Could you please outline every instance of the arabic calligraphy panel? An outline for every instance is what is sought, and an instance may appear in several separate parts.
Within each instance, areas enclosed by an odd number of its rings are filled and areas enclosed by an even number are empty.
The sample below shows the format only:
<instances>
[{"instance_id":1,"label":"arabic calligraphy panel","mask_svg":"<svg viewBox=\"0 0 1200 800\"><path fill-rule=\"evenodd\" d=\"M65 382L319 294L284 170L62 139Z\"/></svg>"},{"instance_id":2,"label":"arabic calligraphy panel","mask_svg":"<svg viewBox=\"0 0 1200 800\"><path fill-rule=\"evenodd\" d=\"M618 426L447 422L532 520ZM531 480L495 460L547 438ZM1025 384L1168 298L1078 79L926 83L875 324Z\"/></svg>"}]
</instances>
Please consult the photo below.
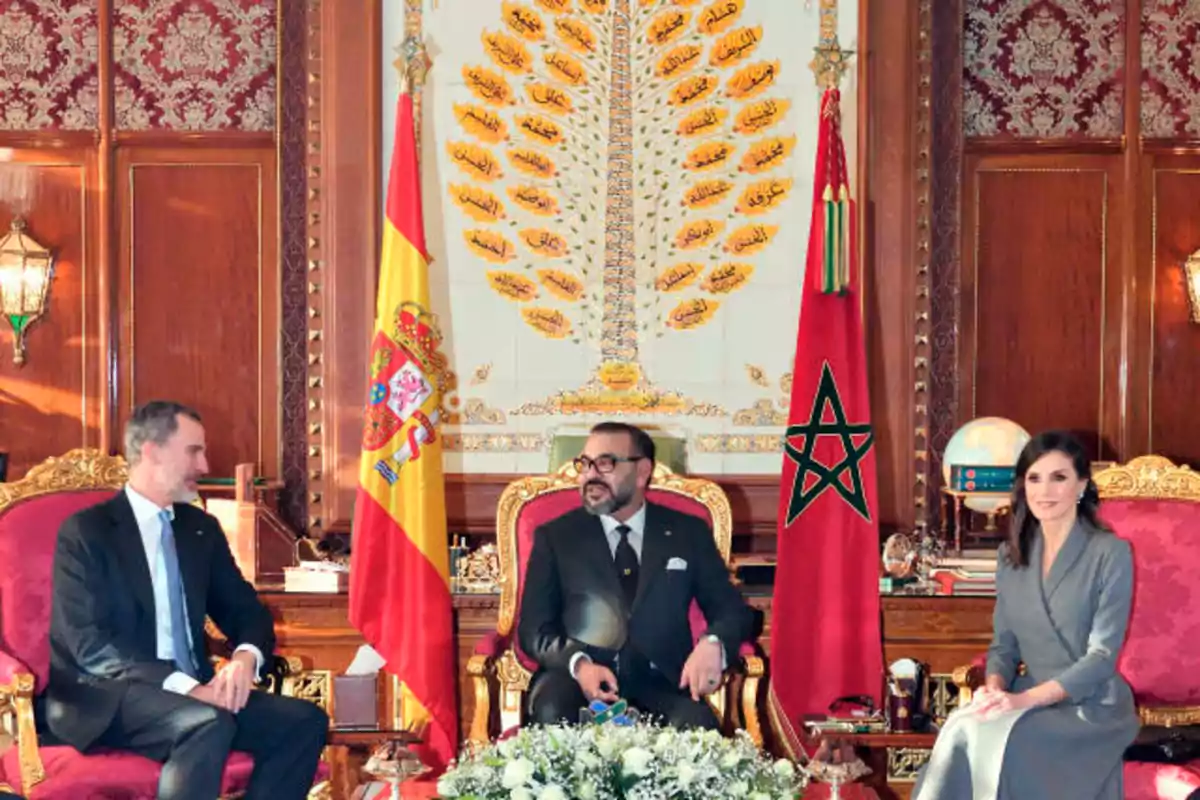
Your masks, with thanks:
<instances>
[{"instance_id":1,"label":"arabic calligraphy panel","mask_svg":"<svg viewBox=\"0 0 1200 800\"><path fill-rule=\"evenodd\" d=\"M682 5L661 0L510 0L492 5L463 0L427 0L421 16L424 39L434 62L424 96L422 180L427 241L433 260L433 301L446 329L446 351L457 374L468 375L487 363L489 378L460 389L459 408L489 409L489 413L459 414L447 430L447 468L455 472L544 470L553 436L614 416L666 429L688 440L689 468L703 472L775 472L781 456L770 445L782 432L780 382L792 365L812 187L820 93L808 65L819 35L818 9L803 4L715 0ZM852 169L856 159L854 70L843 86L843 133ZM856 47L857 3L845 0L837 23L844 48ZM405 30L398 9L385 9L385 42L398 46ZM386 69L383 108L393 108L399 87L393 69ZM392 119L383 120L385 156L390 155ZM754 363L760 379L749 379L746 364Z\"/></svg>"}]
</instances>

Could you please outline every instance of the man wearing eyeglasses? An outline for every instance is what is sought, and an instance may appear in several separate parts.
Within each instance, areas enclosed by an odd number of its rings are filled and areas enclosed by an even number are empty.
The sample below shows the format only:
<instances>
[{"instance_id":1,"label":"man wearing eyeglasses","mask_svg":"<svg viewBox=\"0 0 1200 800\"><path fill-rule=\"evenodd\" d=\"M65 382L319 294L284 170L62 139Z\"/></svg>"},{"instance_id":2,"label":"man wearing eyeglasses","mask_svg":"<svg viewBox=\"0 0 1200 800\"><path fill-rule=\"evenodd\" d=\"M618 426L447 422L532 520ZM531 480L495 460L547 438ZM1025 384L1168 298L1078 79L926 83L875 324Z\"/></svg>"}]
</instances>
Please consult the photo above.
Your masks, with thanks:
<instances>
[{"instance_id":1,"label":"man wearing eyeglasses","mask_svg":"<svg viewBox=\"0 0 1200 800\"><path fill-rule=\"evenodd\" d=\"M636 708L677 727L718 728L718 720L703 698L720 687L723 670L742 642L752 637L755 616L731 581L707 521L646 500L646 493L655 464L655 444L643 430L623 423L605 422L594 427L576 464L583 506L537 528L526 572L518 633L523 651L539 663L528 694L529 718L542 724L578 720L581 708L595 698L610 703L624 697ZM687 610L696 599L708 624L705 634L694 644Z\"/></svg>"}]
</instances>

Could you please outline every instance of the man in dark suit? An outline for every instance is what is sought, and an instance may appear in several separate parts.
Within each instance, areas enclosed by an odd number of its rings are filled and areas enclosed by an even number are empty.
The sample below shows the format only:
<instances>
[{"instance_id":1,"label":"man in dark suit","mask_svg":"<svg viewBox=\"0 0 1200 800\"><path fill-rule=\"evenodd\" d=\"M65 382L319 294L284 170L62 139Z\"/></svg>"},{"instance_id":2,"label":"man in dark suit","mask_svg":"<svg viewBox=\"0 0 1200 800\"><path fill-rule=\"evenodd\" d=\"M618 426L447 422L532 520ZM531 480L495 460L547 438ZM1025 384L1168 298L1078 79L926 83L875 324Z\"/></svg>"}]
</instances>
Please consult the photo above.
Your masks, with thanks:
<instances>
[{"instance_id":1,"label":"man in dark suit","mask_svg":"<svg viewBox=\"0 0 1200 800\"><path fill-rule=\"evenodd\" d=\"M125 429L125 449L129 467L128 485L110 501L81 511L65 521L58 536L54 567L50 634L51 668L44 715L51 734L83 751L101 747L135 752L164 763L157 794L161 800L212 800L218 795L223 765L231 749L251 753L255 764L246 800L299 800L307 795L325 740L329 719L313 703L251 690L275 644L272 618L238 570L218 521L190 503L198 497L198 479L207 472L204 430L198 413L182 405L155 401L136 409ZM204 627L207 615L237 647L230 661L216 674L206 655Z\"/></svg>"},{"instance_id":2,"label":"man in dark suit","mask_svg":"<svg viewBox=\"0 0 1200 800\"><path fill-rule=\"evenodd\" d=\"M718 720L703 698L719 688L724 667L753 634L755 616L731 581L708 524L696 517L645 501L656 455L652 439L638 427L608 421L593 427L583 452L576 460L583 506L538 528L524 579L518 634L522 649L540 664L528 694L530 717L536 722L578 721L580 708L595 698L611 703L622 696L638 709L678 727L718 728ZM694 647L687 611L693 599L697 600L707 620L707 631Z\"/></svg>"}]
</instances>

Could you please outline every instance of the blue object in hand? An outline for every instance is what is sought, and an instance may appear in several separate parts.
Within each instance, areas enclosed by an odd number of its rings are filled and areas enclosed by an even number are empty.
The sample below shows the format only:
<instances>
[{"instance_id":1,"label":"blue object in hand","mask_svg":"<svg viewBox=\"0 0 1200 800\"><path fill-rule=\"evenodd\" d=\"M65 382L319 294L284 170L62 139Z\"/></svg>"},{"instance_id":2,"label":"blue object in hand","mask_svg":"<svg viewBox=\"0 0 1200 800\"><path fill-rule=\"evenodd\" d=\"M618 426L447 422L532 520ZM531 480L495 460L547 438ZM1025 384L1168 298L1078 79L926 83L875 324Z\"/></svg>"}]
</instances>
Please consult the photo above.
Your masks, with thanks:
<instances>
[{"instance_id":1,"label":"blue object in hand","mask_svg":"<svg viewBox=\"0 0 1200 800\"><path fill-rule=\"evenodd\" d=\"M610 705L601 700L597 699L591 701L587 707L581 710L581 723L603 724L608 723L623 726L630 726L636 723L639 711L629 706L628 701L624 699L619 699Z\"/></svg>"}]
</instances>

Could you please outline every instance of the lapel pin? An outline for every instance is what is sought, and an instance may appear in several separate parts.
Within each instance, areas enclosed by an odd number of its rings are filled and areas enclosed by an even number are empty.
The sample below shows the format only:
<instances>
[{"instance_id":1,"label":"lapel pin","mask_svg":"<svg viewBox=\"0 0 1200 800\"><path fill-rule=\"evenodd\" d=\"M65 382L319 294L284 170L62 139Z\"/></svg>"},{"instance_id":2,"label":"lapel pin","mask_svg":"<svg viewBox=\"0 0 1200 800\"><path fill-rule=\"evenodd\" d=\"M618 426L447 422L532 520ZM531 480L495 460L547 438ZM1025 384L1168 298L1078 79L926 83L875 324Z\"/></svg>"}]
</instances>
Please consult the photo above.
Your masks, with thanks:
<instances>
[{"instance_id":1,"label":"lapel pin","mask_svg":"<svg viewBox=\"0 0 1200 800\"><path fill-rule=\"evenodd\" d=\"M666 530L664 535L669 537L670 536L672 535L672 531L668 529L669 530Z\"/></svg>"}]
</instances>

